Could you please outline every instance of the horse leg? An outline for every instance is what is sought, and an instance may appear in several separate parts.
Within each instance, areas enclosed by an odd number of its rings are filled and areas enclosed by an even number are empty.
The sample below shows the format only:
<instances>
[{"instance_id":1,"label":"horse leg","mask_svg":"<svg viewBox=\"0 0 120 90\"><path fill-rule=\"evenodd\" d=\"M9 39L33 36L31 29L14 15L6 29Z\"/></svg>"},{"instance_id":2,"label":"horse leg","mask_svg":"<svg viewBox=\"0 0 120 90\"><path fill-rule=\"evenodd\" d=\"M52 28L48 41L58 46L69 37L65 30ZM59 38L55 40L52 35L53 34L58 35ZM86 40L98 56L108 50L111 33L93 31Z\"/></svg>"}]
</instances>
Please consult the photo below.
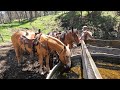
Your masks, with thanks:
<instances>
[{"instance_id":1,"label":"horse leg","mask_svg":"<svg viewBox=\"0 0 120 90\"><path fill-rule=\"evenodd\" d=\"M53 62L52 57L53 59L53 54L50 54L49 61L50 69L54 68L53 67Z\"/></svg>"},{"instance_id":2,"label":"horse leg","mask_svg":"<svg viewBox=\"0 0 120 90\"><path fill-rule=\"evenodd\" d=\"M57 53L55 52L56 61L55 59L53 67L54 66L59 62L59 57Z\"/></svg>"},{"instance_id":3,"label":"horse leg","mask_svg":"<svg viewBox=\"0 0 120 90\"><path fill-rule=\"evenodd\" d=\"M47 55L46 60L46 72L50 73L49 72L50 70L49 63L49 55Z\"/></svg>"},{"instance_id":4,"label":"horse leg","mask_svg":"<svg viewBox=\"0 0 120 90\"><path fill-rule=\"evenodd\" d=\"M34 56L33 52L32 51L30 54L30 61L32 64Z\"/></svg>"},{"instance_id":5,"label":"horse leg","mask_svg":"<svg viewBox=\"0 0 120 90\"><path fill-rule=\"evenodd\" d=\"M21 61L20 63L24 63L23 52L22 48L19 48L19 53Z\"/></svg>"},{"instance_id":6,"label":"horse leg","mask_svg":"<svg viewBox=\"0 0 120 90\"><path fill-rule=\"evenodd\" d=\"M39 57L39 61L40 67L39 71L41 75L44 75L44 73L42 69L43 67L43 58L40 53Z\"/></svg>"},{"instance_id":7,"label":"horse leg","mask_svg":"<svg viewBox=\"0 0 120 90\"><path fill-rule=\"evenodd\" d=\"M20 61L20 52L18 46L16 49L15 47L15 51L17 60L18 66L21 66Z\"/></svg>"}]
</instances>

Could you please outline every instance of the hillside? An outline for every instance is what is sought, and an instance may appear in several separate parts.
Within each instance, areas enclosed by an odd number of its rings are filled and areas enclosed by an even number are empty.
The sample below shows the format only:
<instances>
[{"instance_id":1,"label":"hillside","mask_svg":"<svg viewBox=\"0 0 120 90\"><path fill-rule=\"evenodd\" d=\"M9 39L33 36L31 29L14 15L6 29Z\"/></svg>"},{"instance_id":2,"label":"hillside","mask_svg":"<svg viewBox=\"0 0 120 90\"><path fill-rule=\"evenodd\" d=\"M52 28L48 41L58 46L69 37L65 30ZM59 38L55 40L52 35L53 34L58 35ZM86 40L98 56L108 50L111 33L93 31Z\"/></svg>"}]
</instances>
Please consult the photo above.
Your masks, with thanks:
<instances>
[{"instance_id":1,"label":"hillside","mask_svg":"<svg viewBox=\"0 0 120 90\"><path fill-rule=\"evenodd\" d=\"M33 29L32 26L38 29L41 29L43 33L47 34L49 32L53 30L56 30L56 28L59 30L64 30L65 28L67 29L72 27L73 25L73 27L79 29L77 30L81 30L82 26L84 25L93 26L91 27L97 29L97 30L95 34L98 36L101 36L97 34L100 32L97 32L101 30L103 31L102 33L104 37L104 32L106 37L107 35L106 31L107 32L109 32L111 28L117 29L117 27L120 21L120 16L117 16L116 18L116 13L115 15L114 11L102 11L102 13L98 12L93 12L92 14L89 12L90 13L88 16L88 11L82 11L82 15L81 16L81 11L71 11L66 13L62 13L62 10L61 12L56 14L57 15L51 15L43 16L36 18L35 18L30 22L27 20L22 20L21 24L20 22L19 24L18 20L16 20L12 21L12 23L8 24L0 24L0 32L3 36L5 42L11 41L10 40L10 38L13 33L14 32L19 28L26 28ZM0 37L0 42L1 44L3 43ZM96 37L99 38L101 37ZM31 26L30 24L31 22ZM92 19L91 17L92 16Z\"/></svg>"},{"instance_id":2,"label":"hillside","mask_svg":"<svg viewBox=\"0 0 120 90\"><path fill-rule=\"evenodd\" d=\"M41 29L43 33L47 34L49 32L56 29L56 28L60 30L62 30L62 27L61 29L59 25L60 21L59 20L55 20L57 16L61 15L59 14L55 15L51 15L39 17L34 20L33 20L30 22L26 21L25 19L22 24L20 23L16 20L14 21L10 24L1 24L0 29L0 33L1 33L3 37L5 42L11 41L10 40L10 38L14 31L15 32L17 30L19 29L17 28L26 28L33 29L32 26L37 30L37 29ZM3 43L0 37L0 43L2 44ZM31 26L30 24L31 22Z\"/></svg>"}]
</instances>

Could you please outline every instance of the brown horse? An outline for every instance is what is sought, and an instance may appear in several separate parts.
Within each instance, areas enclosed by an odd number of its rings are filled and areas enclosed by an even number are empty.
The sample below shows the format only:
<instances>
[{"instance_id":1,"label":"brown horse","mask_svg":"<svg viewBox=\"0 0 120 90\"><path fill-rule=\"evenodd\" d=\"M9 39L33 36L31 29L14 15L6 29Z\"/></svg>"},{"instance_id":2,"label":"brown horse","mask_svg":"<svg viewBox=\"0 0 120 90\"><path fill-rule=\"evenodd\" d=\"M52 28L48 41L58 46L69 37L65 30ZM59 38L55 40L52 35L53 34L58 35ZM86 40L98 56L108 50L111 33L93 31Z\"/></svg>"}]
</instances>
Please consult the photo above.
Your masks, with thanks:
<instances>
[{"instance_id":1,"label":"brown horse","mask_svg":"<svg viewBox=\"0 0 120 90\"><path fill-rule=\"evenodd\" d=\"M73 29L65 32L52 32L47 34L50 35L59 39L66 45L69 44L70 45L70 49L73 48L73 43L80 44L80 39L78 38L80 38L79 34L80 35L78 31L79 30L76 30L72 28ZM52 33L54 34L51 34Z\"/></svg>"},{"instance_id":2,"label":"brown horse","mask_svg":"<svg viewBox=\"0 0 120 90\"><path fill-rule=\"evenodd\" d=\"M11 37L11 39L13 44L14 50L15 48L16 57L18 62L18 66L22 65L20 63L20 61L22 57L22 53L24 52L28 52L30 55L30 59L33 55L33 48L32 50L33 46L33 41L35 37L35 32L28 30L26 31L18 31L14 33Z\"/></svg>"},{"instance_id":3,"label":"brown horse","mask_svg":"<svg viewBox=\"0 0 120 90\"><path fill-rule=\"evenodd\" d=\"M70 49L73 48L73 43L77 43L75 44L80 45L80 39L79 41L80 36L78 35L80 35L78 30L71 28L73 29L65 32L61 31L57 31L49 32L48 35L52 36L62 41L65 45L69 44L71 46L69 47ZM52 53L51 57L56 56L54 57L56 57L56 60L54 60L56 62L58 62L58 58L59 60L57 53L53 52ZM50 58L50 63L51 69L54 65L53 61L53 58ZM52 56L52 55L53 55L54 56Z\"/></svg>"},{"instance_id":4,"label":"brown horse","mask_svg":"<svg viewBox=\"0 0 120 90\"><path fill-rule=\"evenodd\" d=\"M52 51L56 51L58 53L59 57L59 58L63 64L67 66L67 67L71 67L71 59L70 61L71 53L69 48L69 44L68 46L66 46L58 39L54 37L47 35L42 34L38 34L37 36L36 34L36 39L34 41L35 45L36 44L35 48L36 48L39 60L40 66L40 73L43 74L44 74L43 69L42 71L43 65L43 59L46 58L46 70L48 73L50 69L49 64L49 56Z\"/></svg>"}]
</instances>

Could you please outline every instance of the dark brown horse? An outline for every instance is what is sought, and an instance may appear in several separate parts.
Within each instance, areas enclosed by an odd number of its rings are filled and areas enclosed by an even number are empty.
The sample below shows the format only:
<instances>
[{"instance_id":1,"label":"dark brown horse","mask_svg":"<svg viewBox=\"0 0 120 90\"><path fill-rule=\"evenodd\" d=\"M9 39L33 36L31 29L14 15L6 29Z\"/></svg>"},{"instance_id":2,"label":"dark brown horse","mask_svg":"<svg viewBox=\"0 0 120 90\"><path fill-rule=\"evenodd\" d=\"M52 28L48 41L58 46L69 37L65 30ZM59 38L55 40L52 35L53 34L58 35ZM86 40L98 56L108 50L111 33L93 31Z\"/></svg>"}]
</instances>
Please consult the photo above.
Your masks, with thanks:
<instances>
[{"instance_id":1,"label":"dark brown horse","mask_svg":"<svg viewBox=\"0 0 120 90\"><path fill-rule=\"evenodd\" d=\"M69 47L69 45L67 45L67 46L63 44L60 40L54 37L47 35L42 34L38 34L37 36L36 34L36 39L34 40L34 44L36 45L35 47L37 51L38 56L40 65L40 73L43 74L44 74L44 70L41 68L45 67L43 65L43 60L45 57L46 63L46 70L48 73L50 69L49 64L49 58L50 54L52 51L56 51L57 52L59 56L59 60L65 65L68 67L71 67L71 61L70 56L71 58L71 53Z\"/></svg>"},{"instance_id":2,"label":"dark brown horse","mask_svg":"<svg viewBox=\"0 0 120 90\"><path fill-rule=\"evenodd\" d=\"M79 44L80 42L80 38L79 40L80 36L78 35L80 35L78 30L76 30L72 28L72 30L69 30L65 32L57 32L59 31L54 32L56 31L48 33L48 35L50 35L56 38L57 38L62 41L65 45L69 44L70 45L70 49L73 48L73 43Z\"/></svg>"}]
</instances>

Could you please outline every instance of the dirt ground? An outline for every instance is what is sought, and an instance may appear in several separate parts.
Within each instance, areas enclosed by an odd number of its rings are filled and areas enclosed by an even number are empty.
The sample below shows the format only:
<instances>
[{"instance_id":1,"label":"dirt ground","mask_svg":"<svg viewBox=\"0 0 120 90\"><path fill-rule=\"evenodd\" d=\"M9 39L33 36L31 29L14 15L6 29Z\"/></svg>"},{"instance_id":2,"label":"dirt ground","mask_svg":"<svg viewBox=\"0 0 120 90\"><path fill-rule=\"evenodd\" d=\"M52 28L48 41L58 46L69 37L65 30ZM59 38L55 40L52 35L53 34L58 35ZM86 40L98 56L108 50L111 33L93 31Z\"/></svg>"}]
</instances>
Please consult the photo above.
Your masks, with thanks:
<instances>
[{"instance_id":1,"label":"dirt ground","mask_svg":"<svg viewBox=\"0 0 120 90\"><path fill-rule=\"evenodd\" d=\"M46 75L43 75L45 76L39 74L39 64L37 60L39 59L37 58L32 59L34 60L33 64L31 64L23 63L21 67L18 67L17 65L17 61L16 59L14 50L11 44L12 43L7 43L7 44L0 46L0 79L45 79L46 77ZM24 59L25 61L29 61L29 56L28 54L24 54ZM73 67L72 69L71 67L71 72L72 72L76 70L75 68L80 69L77 67ZM77 55L78 53L79 55L80 51L78 48L76 51ZM72 55L75 55L74 48L72 51ZM79 73L81 72L77 72L75 73Z\"/></svg>"},{"instance_id":2,"label":"dirt ground","mask_svg":"<svg viewBox=\"0 0 120 90\"><path fill-rule=\"evenodd\" d=\"M6 45L0 46L0 79L45 79L46 77L46 75L43 75L45 76L39 74L39 65L37 61L37 58L34 58L34 63L32 64L27 64L23 63L21 67L18 67L17 65L17 61L16 61L14 49L10 46L11 43ZM120 78L119 75L120 77L120 68L118 68L115 64L111 64L115 67L111 68L105 68L107 67L111 67L109 65L104 63L98 62L96 62L97 65L100 72L103 78L104 77L106 79L116 79ZM82 53L79 51L81 51L80 47L76 47L78 48L73 48L72 51L72 55L76 55ZM77 74L81 72L77 72L81 69L78 67L75 67L71 68L71 71L76 73ZM28 54L24 54L24 58L27 62L29 59L28 57L30 56ZM76 76L76 78L80 78L78 79L82 78L80 76ZM113 70L113 72L110 71ZM91 52L93 51L92 49ZM106 65L106 67L104 66ZM95 53L95 50L94 51Z\"/></svg>"},{"instance_id":3,"label":"dirt ground","mask_svg":"<svg viewBox=\"0 0 120 90\"><path fill-rule=\"evenodd\" d=\"M39 68L38 70L39 65L36 58L33 59L35 60L33 64L29 64L23 63L21 67L19 67L18 68L16 59L15 54L14 49L13 49L8 45L4 46L3 48L3 45L0 49L0 79L45 79L46 76L43 76L39 74ZM26 61L30 58L28 58L29 56L28 54L24 54L24 58Z\"/></svg>"}]
</instances>

